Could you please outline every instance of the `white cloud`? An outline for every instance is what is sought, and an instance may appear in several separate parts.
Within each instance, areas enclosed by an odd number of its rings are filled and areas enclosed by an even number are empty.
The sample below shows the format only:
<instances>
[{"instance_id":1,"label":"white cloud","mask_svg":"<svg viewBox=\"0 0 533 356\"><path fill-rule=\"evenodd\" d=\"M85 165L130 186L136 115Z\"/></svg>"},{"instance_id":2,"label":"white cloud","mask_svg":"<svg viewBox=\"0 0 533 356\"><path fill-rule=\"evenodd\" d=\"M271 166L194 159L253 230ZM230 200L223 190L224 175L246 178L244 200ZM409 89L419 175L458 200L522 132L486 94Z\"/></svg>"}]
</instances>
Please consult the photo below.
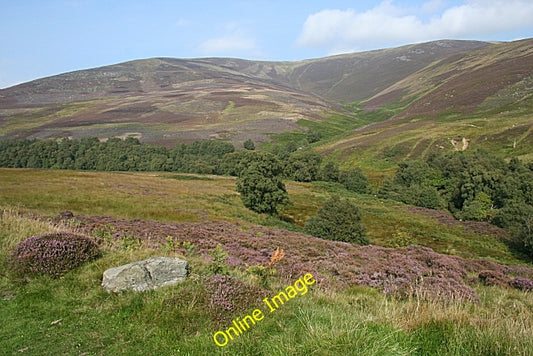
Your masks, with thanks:
<instances>
[{"instance_id":1,"label":"white cloud","mask_svg":"<svg viewBox=\"0 0 533 356\"><path fill-rule=\"evenodd\" d=\"M422 11L426 13L433 13L440 10L444 7L445 4L443 0L430 0L428 1L422 5Z\"/></svg>"},{"instance_id":2,"label":"white cloud","mask_svg":"<svg viewBox=\"0 0 533 356\"><path fill-rule=\"evenodd\" d=\"M257 45L255 39L250 36L236 23L230 23L226 25L222 35L220 36L209 39L200 44L199 48L201 52L207 55L234 55L245 52L253 51L257 49Z\"/></svg>"},{"instance_id":3,"label":"white cloud","mask_svg":"<svg viewBox=\"0 0 533 356\"><path fill-rule=\"evenodd\" d=\"M351 10L327 9L311 15L306 19L297 43L301 46L327 49L331 53L338 53L343 51L425 41L446 38L475 38L481 36L495 36L503 32L524 29L533 29L533 3L529 0L470 0L461 5L452 7L442 10L442 0L430 0L422 6L422 12L433 13L433 17L426 20L414 12L409 13L407 9L394 5L392 0L382 2L377 6L364 12L358 12ZM440 9L440 13L434 14Z\"/></svg>"}]
</instances>

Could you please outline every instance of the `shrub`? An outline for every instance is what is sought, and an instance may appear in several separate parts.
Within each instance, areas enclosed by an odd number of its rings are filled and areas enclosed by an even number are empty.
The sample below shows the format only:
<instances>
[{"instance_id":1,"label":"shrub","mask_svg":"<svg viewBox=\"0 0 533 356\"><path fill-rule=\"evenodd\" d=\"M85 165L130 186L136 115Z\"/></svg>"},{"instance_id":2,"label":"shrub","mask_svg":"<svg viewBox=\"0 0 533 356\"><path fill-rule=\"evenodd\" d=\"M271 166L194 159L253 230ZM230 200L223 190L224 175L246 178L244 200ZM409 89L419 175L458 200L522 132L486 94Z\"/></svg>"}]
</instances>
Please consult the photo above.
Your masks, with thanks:
<instances>
[{"instance_id":1,"label":"shrub","mask_svg":"<svg viewBox=\"0 0 533 356\"><path fill-rule=\"evenodd\" d=\"M361 223L361 215L357 206L346 198L342 200L338 197L334 196L324 204L324 206L318 210L317 215L308 219L305 226L305 231L311 235L325 239L354 243L365 245L369 243L368 237L366 235L364 227Z\"/></svg>"},{"instance_id":2,"label":"shrub","mask_svg":"<svg viewBox=\"0 0 533 356\"><path fill-rule=\"evenodd\" d=\"M249 150L255 150L255 145L254 143L251 139L247 139L243 144L244 149Z\"/></svg>"},{"instance_id":3,"label":"shrub","mask_svg":"<svg viewBox=\"0 0 533 356\"><path fill-rule=\"evenodd\" d=\"M368 181L366 177L361 169L357 167L341 173L340 178L341 183L345 186L348 190L363 194L367 193L368 189Z\"/></svg>"},{"instance_id":4,"label":"shrub","mask_svg":"<svg viewBox=\"0 0 533 356\"><path fill-rule=\"evenodd\" d=\"M232 276L226 275L217 275L209 276L205 284L207 292L211 295L210 299L209 306L214 316L217 321L229 321L234 318L236 313L248 311L261 300L264 295L264 290L255 286L249 285Z\"/></svg>"},{"instance_id":5,"label":"shrub","mask_svg":"<svg viewBox=\"0 0 533 356\"><path fill-rule=\"evenodd\" d=\"M246 207L258 213L266 213L272 215L277 215L279 206L285 204L289 201L287 192L284 184L281 179L281 172L282 174L281 164L275 156L267 153L256 153L254 154L249 154L247 167L240 172L236 185L236 189L240 194L241 199ZM241 160L241 165L247 161Z\"/></svg>"},{"instance_id":6,"label":"shrub","mask_svg":"<svg viewBox=\"0 0 533 356\"><path fill-rule=\"evenodd\" d=\"M15 272L21 276L43 274L55 277L59 277L76 267L99 256L99 250L96 244L89 237L66 232L57 232L43 235L39 235L33 236L19 243L14 249L11 255L12 266Z\"/></svg>"},{"instance_id":7,"label":"shrub","mask_svg":"<svg viewBox=\"0 0 533 356\"><path fill-rule=\"evenodd\" d=\"M285 175L290 178L296 181L303 182L307 182L316 181L318 178L320 165L323 158L318 154L314 152L310 151L305 152L297 152L291 155L288 161L287 165L285 169Z\"/></svg>"},{"instance_id":8,"label":"shrub","mask_svg":"<svg viewBox=\"0 0 533 356\"><path fill-rule=\"evenodd\" d=\"M485 285L492 286L500 286L502 287L508 285L510 281L509 278L502 273L498 271L486 270L484 270L479 272L478 277L480 282Z\"/></svg>"},{"instance_id":9,"label":"shrub","mask_svg":"<svg viewBox=\"0 0 533 356\"><path fill-rule=\"evenodd\" d=\"M525 291L533 291L533 280L521 277L517 277L515 278L509 282L509 285L514 288Z\"/></svg>"},{"instance_id":10,"label":"shrub","mask_svg":"<svg viewBox=\"0 0 533 356\"><path fill-rule=\"evenodd\" d=\"M338 182L339 180L340 173L339 168L337 164L333 162L328 162L320 169L318 178L323 181L330 182Z\"/></svg>"}]
</instances>

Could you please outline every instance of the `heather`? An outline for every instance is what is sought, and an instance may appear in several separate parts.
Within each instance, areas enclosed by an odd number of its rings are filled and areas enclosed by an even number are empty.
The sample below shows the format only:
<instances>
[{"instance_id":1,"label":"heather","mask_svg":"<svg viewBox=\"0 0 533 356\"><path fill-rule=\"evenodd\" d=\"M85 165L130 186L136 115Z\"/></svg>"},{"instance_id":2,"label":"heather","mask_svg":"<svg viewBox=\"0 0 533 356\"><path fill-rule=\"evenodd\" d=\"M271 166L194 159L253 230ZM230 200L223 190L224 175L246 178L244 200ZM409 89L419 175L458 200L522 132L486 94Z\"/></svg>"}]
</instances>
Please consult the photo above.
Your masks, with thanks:
<instances>
[{"instance_id":1,"label":"heather","mask_svg":"<svg viewBox=\"0 0 533 356\"><path fill-rule=\"evenodd\" d=\"M256 286L247 284L235 277L228 275L215 274L209 277L205 282L205 288L208 295L210 295L209 302L209 308L216 321L221 322L229 322L238 315L246 313L261 303L262 296L265 295L265 290Z\"/></svg>"},{"instance_id":2,"label":"heather","mask_svg":"<svg viewBox=\"0 0 533 356\"><path fill-rule=\"evenodd\" d=\"M488 284L496 277L506 281L517 276L529 281L533 276L533 268L503 265L487 260L475 260L437 253L430 248L414 245L398 248L390 248L378 246L360 246L338 241L329 241L295 232L258 226L243 226L226 222L196 223L161 223L153 221L118 219L102 216L77 216L79 228L88 234L105 231L108 236L136 236L150 246L156 247L168 245L169 241L182 253L187 254L187 246L193 245L195 253L205 257L209 261L213 260L212 251L219 249L224 250L228 267L245 270L251 266L266 266L277 248L282 249L285 255L275 266L277 277L287 281L311 271L324 286L344 288L356 285L362 285L375 288L387 295L403 298L418 297L426 299L450 300L479 302L478 296L471 286L479 283ZM515 287L512 283L500 285Z\"/></svg>"},{"instance_id":3,"label":"heather","mask_svg":"<svg viewBox=\"0 0 533 356\"><path fill-rule=\"evenodd\" d=\"M11 255L12 268L16 274L23 276L39 274L45 274L54 277L58 277L88 261L95 259L99 254L99 250L96 244L88 237L66 232L55 232L42 235L32 236L16 245Z\"/></svg>"},{"instance_id":4,"label":"heather","mask_svg":"<svg viewBox=\"0 0 533 356\"><path fill-rule=\"evenodd\" d=\"M297 355L314 353L333 355L397 355L430 354L457 355L468 353L474 355L496 354L503 355L527 354L533 345L531 313L533 306L530 293L513 287L490 286L480 280L503 275L522 287L531 282L532 270L526 266L511 267L484 260L471 260L439 254L430 249L417 246L398 248L360 246L314 238L299 233L253 225L222 222L200 223L165 223L147 220L63 214L59 220L7 212L2 217L3 237L23 240L28 231L39 234L58 227L97 237L103 251L102 258L85 264L62 278L32 277L23 285L15 284L4 274L1 279L0 315L5 322L0 334L3 348L18 353L28 352L43 355L84 353L89 354L214 354ZM192 265L190 278L182 284L152 292L111 295L100 289L101 273L108 267L162 253L179 256L189 260ZM262 305L260 300L273 294L307 272L317 276L317 284L305 295L273 313L231 343L224 352L211 341L213 333L230 325L232 319L239 317ZM389 293L387 281L415 278L423 286L414 293ZM477 299L448 296L442 286L435 288L434 284L473 289ZM357 281L373 271L388 276L371 287ZM226 266L225 274L214 274L211 266L214 261ZM268 283L262 284L257 271L265 272Z\"/></svg>"}]
</instances>

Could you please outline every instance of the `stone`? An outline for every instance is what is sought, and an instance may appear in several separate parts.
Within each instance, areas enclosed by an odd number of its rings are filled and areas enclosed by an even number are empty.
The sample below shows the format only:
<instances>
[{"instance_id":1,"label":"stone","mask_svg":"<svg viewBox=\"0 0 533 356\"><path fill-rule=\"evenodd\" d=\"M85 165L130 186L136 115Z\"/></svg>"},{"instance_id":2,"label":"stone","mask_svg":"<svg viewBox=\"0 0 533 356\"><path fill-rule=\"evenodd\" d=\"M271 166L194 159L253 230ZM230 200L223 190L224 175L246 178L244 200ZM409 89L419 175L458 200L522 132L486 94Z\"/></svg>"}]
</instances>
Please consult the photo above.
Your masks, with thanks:
<instances>
[{"instance_id":1,"label":"stone","mask_svg":"<svg viewBox=\"0 0 533 356\"><path fill-rule=\"evenodd\" d=\"M130 290L139 292L156 289L163 286L173 285L183 281L187 278L188 270L188 261L182 259L169 257L153 257L146 260L135 262L106 270L103 274L102 286L109 292L118 292L126 290Z\"/></svg>"}]
</instances>

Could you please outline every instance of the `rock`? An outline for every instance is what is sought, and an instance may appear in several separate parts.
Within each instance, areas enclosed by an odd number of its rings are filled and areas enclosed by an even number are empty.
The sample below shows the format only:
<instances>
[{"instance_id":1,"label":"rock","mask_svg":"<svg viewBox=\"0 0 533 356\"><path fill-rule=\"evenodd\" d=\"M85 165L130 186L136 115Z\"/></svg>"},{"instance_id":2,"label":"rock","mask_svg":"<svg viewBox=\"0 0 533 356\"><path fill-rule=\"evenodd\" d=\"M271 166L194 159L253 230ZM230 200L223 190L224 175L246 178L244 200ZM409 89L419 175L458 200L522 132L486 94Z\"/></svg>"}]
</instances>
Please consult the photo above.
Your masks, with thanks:
<instances>
[{"instance_id":1,"label":"rock","mask_svg":"<svg viewBox=\"0 0 533 356\"><path fill-rule=\"evenodd\" d=\"M142 291L150 290L184 281L187 277L188 269L188 261L179 258L163 257L153 257L148 259L109 269L104 271L102 285L108 292L117 292L125 290Z\"/></svg>"}]
</instances>

